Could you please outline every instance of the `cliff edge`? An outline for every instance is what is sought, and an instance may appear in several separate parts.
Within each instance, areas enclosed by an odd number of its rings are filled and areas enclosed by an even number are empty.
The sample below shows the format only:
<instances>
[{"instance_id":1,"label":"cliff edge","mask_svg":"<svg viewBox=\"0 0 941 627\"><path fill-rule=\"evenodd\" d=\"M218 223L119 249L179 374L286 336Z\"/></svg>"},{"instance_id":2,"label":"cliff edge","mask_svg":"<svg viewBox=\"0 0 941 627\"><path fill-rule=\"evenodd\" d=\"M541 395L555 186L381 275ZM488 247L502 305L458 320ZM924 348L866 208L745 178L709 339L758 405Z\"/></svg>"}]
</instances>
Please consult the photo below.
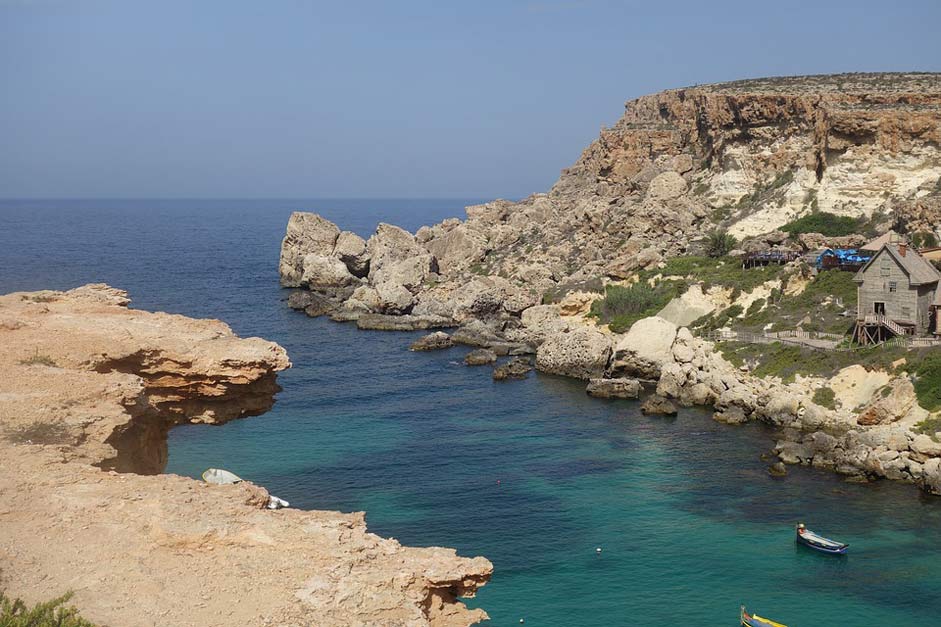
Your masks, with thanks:
<instances>
[{"instance_id":1,"label":"cliff edge","mask_svg":"<svg viewBox=\"0 0 941 627\"><path fill-rule=\"evenodd\" d=\"M166 467L166 430L183 421L221 422L269 410L277 390L276 373L291 366L283 347L257 338L240 339L221 321L130 310L126 293L103 285L90 285L66 292L15 293L0 297L0 516L0 587L29 601L45 600L74 589L74 602L88 620L109 625L407 625L466 626L487 617L483 610L469 610L455 598L472 594L489 579L493 566L484 558L465 559L446 548L409 548L367 532L363 514L267 509L268 492L248 482L227 486L212 486L183 477L157 474Z\"/></svg>"}]
</instances>

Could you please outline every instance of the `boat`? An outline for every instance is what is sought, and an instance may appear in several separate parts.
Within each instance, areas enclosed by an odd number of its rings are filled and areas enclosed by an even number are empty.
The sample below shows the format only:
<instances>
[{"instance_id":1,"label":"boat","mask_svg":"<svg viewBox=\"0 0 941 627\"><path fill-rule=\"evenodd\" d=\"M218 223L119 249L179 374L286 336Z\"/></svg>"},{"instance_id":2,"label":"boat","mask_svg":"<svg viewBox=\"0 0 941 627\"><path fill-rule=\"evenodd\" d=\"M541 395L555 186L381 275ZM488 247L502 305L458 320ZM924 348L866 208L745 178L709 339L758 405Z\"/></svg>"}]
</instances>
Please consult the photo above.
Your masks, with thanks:
<instances>
[{"instance_id":1,"label":"boat","mask_svg":"<svg viewBox=\"0 0 941 627\"><path fill-rule=\"evenodd\" d=\"M798 543L818 551L830 554L836 554L840 555L845 553L849 545L819 535L807 529L803 523L799 523L796 528L796 539Z\"/></svg>"},{"instance_id":2,"label":"boat","mask_svg":"<svg viewBox=\"0 0 941 627\"><path fill-rule=\"evenodd\" d=\"M242 479L233 473L224 469L210 468L201 474L203 479L207 483L219 485L226 485L238 483L242 481Z\"/></svg>"},{"instance_id":3,"label":"boat","mask_svg":"<svg viewBox=\"0 0 941 627\"><path fill-rule=\"evenodd\" d=\"M743 604L740 609L740 619L742 627L787 627L786 625L766 618L761 617L755 614L749 614L746 610Z\"/></svg>"}]
</instances>

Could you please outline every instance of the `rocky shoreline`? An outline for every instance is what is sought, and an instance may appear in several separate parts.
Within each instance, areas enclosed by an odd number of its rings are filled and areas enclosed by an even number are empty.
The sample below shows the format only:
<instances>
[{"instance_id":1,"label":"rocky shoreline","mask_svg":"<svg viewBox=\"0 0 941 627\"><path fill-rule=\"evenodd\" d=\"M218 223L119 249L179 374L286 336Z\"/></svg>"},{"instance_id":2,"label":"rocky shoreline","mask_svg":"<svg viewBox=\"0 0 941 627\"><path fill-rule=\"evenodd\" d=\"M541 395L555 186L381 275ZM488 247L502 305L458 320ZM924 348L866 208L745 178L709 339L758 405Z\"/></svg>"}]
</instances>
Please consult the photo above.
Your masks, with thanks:
<instances>
[{"instance_id":1,"label":"rocky shoreline","mask_svg":"<svg viewBox=\"0 0 941 627\"><path fill-rule=\"evenodd\" d=\"M487 349L499 356L533 356L536 370L586 380L595 394L631 394L632 384L610 380L653 380L658 396L648 407L671 412L668 402L715 407L715 419L732 424L756 419L782 428L776 450L784 462L827 467L858 479L883 477L915 483L931 493L941 493L938 435L917 433L914 425L929 415L918 406L909 376L846 370L832 379L859 379L866 395L847 389L832 410L812 401L816 389L833 382L810 377L791 383L757 377L725 361L711 343L695 338L686 326L714 309L706 286L695 285L656 316L637 321L626 333L615 333L585 314L609 284L638 282L640 271L653 274L679 255L704 255L711 233L736 234L747 251L779 247L788 234L777 230L795 219L821 213L881 228L936 237L941 216L941 74L856 74L760 79L666 91L629 102L621 119L597 138L549 191L515 202L499 200L466 208L467 220L449 219L413 233L382 223L367 240L313 213L295 212L289 220L279 262L281 285L299 289L288 298L290 307L370 329L427 330L453 328L449 342ZM806 233L797 241L808 250L828 241L822 234ZM767 288L739 305L745 309L777 288ZM722 297L733 301L736 288L724 286Z\"/></svg>"},{"instance_id":2,"label":"rocky shoreline","mask_svg":"<svg viewBox=\"0 0 941 627\"><path fill-rule=\"evenodd\" d=\"M166 433L173 425L188 421L218 424L269 410L275 399L277 373L291 366L283 347L257 338L238 339L224 322L128 309L127 293L102 285L89 285L66 292L13 293L0 298L0 425L0 588L29 602L45 601L72 589L83 617L102 625L346 625L387 624L463 627L487 618L484 610L467 608L457 599L469 596L489 580L493 567L485 558L464 558L445 548L409 548L367 532L364 513L266 509L268 491L248 482L223 487L162 473L166 463Z\"/></svg>"}]
</instances>

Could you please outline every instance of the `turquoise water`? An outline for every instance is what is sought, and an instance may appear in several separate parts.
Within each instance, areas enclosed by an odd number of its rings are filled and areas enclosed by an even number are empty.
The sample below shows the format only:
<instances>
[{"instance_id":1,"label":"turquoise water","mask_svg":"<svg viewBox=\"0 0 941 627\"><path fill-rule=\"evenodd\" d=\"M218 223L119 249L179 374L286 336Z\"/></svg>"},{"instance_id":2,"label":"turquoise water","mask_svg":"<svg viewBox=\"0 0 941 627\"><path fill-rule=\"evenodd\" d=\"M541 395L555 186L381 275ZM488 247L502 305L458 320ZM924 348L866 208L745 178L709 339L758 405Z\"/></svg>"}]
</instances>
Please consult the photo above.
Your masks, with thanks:
<instances>
[{"instance_id":1,"label":"turquoise water","mask_svg":"<svg viewBox=\"0 0 941 627\"><path fill-rule=\"evenodd\" d=\"M495 565L494 578L469 604L487 609L494 625L611 625L735 625L739 602L794 627L827 624L862 626L941 623L941 500L925 497L912 487L887 482L859 486L811 469L793 468L784 480L769 477L759 456L773 445L772 433L759 425L735 428L712 422L705 410L687 409L674 419L643 417L636 402L589 399L578 382L540 375L519 382L493 383L488 368L465 368L460 362L465 349L413 354L405 349L415 334L369 332L288 311L277 286L276 255L288 212L294 208L314 208L365 234L381 218L410 227L459 213L461 201L281 201L57 202L0 204L0 291L69 287L88 281L105 281L131 290L137 306L226 319L238 333L275 339L287 348L296 367L280 376L283 391L269 414L220 426L184 426L171 431L169 471L196 477L208 466L221 466L260 483L298 507L366 511L370 530L408 544L453 546L463 555L486 555ZM852 544L849 556L835 559L794 545L792 527L798 521Z\"/></svg>"}]
</instances>

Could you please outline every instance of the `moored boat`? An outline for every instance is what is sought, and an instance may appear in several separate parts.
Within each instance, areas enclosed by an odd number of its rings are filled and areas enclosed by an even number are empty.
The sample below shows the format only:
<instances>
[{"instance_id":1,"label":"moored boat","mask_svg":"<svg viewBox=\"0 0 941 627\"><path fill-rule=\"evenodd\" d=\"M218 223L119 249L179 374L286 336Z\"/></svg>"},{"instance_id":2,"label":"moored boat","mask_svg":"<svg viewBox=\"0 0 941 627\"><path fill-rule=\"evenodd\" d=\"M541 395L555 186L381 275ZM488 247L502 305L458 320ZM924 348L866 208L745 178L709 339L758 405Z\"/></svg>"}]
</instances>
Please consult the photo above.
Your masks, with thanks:
<instances>
[{"instance_id":1,"label":"moored boat","mask_svg":"<svg viewBox=\"0 0 941 627\"><path fill-rule=\"evenodd\" d=\"M740 609L740 619L742 627L787 627L786 625L754 614L749 614L746 610L743 604Z\"/></svg>"},{"instance_id":2,"label":"moored boat","mask_svg":"<svg viewBox=\"0 0 941 627\"><path fill-rule=\"evenodd\" d=\"M819 535L807 529L803 523L799 523L796 528L796 538L797 542L818 551L830 554L844 554L850 545L842 543Z\"/></svg>"}]
</instances>

